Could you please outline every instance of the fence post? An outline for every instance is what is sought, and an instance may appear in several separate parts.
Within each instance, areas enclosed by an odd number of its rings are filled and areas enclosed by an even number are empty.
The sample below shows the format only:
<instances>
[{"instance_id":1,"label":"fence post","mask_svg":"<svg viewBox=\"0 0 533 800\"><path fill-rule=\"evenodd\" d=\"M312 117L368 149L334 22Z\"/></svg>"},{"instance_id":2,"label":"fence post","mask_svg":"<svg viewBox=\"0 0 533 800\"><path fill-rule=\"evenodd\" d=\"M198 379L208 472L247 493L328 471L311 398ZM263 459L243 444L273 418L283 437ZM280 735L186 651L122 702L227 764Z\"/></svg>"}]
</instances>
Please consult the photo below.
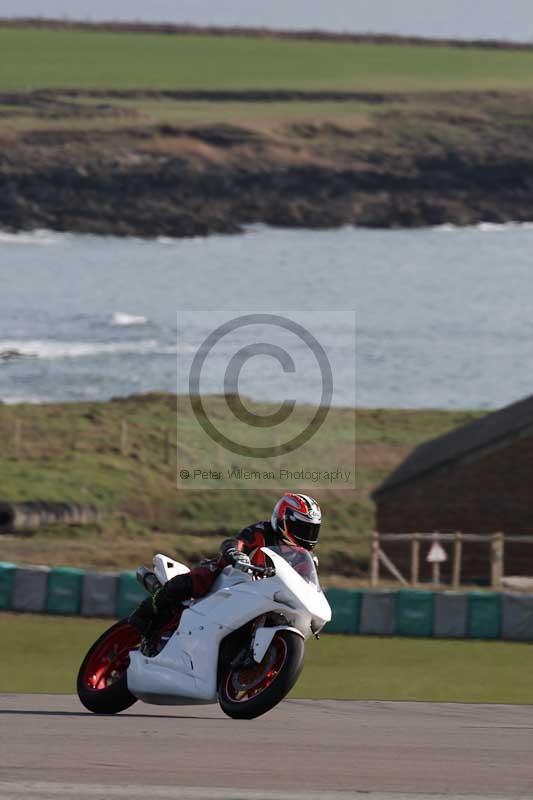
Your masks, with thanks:
<instances>
[{"instance_id":1,"label":"fence post","mask_svg":"<svg viewBox=\"0 0 533 800\"><path fill-rule=\"evenodd\" d=\"M168 464L172 463L173 453L175 454L177 450L177 431L173 428L169 429L167 434L168 450Z\"/></svg>"},{"instance_id":2,"label":"fence post","mask_svg":"<svg viewBox=\"0 0 533 800\"><path fill-rule=\"evenodd\" d=\"M496 590L500 590L501 588L503 574L504 554L504 536L502 532L497 532L492 535L491 540L491 587Z\"/></svg>"},{"instance_id":3,"label":"fence post","mask_svg":"<svg viewBox=\"0 0 533 800\"><path fill-rule=\"evenodd\" d=\"M16 418L15 421L14 434L13 441L15 454L15 458L19 458L21 452L22 446L22 423L20 419Z\"/></svg>"},{"instance_id":4,"label":"fence post","mask_svg":"<svg viewBox=\"0 0 533 800\"><path fill-rule=\"evenodd\" d=\"M375 532L373 536L371 555L371 568L370 583L371 587L377 587L379 584L379 554L380 548L379 533Z\"/></svg>"},{"instance_id":5,"label":"fence post","mask_svg":"<svg viewBox=\"0 0 533 800\"><path fill-rule=\"evenodd\" d=\"M454 589L458 589L460 587L462 562L462 533L456 531L454 541L453 573L452 578L452 585Z\"/></svg>"},{"instance_id":6,"label":"fence post","mask_svg":"<svg viewBox=\"0 0 533 800\"><path fill-rule=\"evenodd\" d=\"M438 588L440 584L440 562L435 560L432 564L432 582L435 588ZM439 542L439 536L437 532L433 532L433 542Z\"/></svg>"},{"instance_id":7,"label":"fence post","mask_svg":"<svg viewBox=\"0 0 533 800\"><path fill-rule=\"evenodd\" d=\"M164 462L167 466L170 462L170 451L169 432L167 428L163 430Z\"/></svg>"},{"instance_id":8,"label":"fence post","mask_svg":"<svg viewBox=\"0 0 533 800\"><path fill-rule=\"evenodd\" d=\"M417 532L411 535L411 583L415 588L419 582L419 570L420 548L420 538Z\"/></svg>"},{"instance_id":9,"label":"fence post","mask_svg":"<svg viewBox=\"0 0 533 800\"><path fill-rule=\"evenodd\" d=\"M127 455L128 449L128 426L126 420L122 420L121 425L120 447L120 451L122 455Z\"/></svg>"}]
</instances>

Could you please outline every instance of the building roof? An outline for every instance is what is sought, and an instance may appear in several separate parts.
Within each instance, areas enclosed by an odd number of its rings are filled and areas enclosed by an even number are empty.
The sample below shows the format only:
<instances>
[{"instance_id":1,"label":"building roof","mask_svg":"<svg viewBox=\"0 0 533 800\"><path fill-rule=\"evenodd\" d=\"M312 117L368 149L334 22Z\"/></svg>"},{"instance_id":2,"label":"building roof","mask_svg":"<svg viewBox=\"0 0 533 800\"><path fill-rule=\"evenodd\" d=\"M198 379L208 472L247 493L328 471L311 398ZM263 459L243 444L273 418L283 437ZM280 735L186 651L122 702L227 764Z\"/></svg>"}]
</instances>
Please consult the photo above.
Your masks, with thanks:
<instances>
[{"instance_id":1,"label":"building roof","mask_svg":"<svg viewBox=\"0 0 533 800\"><path fill-rule=\"evenodd\" d=\"M523 431L533 425L533 395L512 404L418 446L371 494L374 499L391 489L408 482L441 467L461 460L466 456L495 444L500 444L519 435Z\"/></svg>"}]
</instances>

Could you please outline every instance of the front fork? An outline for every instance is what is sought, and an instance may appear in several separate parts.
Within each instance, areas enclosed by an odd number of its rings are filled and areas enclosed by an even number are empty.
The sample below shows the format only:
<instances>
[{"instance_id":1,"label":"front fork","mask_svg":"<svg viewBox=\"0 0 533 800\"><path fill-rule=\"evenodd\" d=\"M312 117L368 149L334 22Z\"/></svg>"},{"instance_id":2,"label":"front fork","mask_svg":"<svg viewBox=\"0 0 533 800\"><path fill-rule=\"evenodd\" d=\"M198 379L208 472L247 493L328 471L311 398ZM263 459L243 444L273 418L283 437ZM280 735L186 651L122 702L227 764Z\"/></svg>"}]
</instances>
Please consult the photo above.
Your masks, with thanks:
<instances>
[{"instance_id":1,"label":"front fork","mask_svg":"<svg viewBox=\"0 0 533 800\"><path fill-rule=\"evenodd\" d=\"M242 648L231 662L230 665L232 669L243 668L247 668L253 666L255 662L254 655L254 643L257 630L263 627L266 621L266 615L261 615L251 622L250 637L246 646Z\"/></svg>"}]
</instances>

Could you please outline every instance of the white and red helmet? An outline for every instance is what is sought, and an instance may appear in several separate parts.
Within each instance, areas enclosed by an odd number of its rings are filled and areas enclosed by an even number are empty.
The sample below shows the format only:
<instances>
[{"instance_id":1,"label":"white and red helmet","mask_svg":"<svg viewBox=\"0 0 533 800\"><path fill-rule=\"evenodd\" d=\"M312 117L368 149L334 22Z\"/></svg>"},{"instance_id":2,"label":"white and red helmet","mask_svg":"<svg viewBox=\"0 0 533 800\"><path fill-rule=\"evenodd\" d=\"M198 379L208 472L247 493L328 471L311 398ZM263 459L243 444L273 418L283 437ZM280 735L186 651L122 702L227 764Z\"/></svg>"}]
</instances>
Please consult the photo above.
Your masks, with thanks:
<instances>
[{"instance_id":1,"label":"white and red helmet","mask_svg":"<svg viewBox=\"0 0 533 800\"><path fill-rule=\"evenodd\" d=\"M300 546L310 550L317 544L322 517L320 507L315 499L304 494L286 493L278 501L275 506L271 518L272 527L287 543Z\"/></svg>"}]
</instances>

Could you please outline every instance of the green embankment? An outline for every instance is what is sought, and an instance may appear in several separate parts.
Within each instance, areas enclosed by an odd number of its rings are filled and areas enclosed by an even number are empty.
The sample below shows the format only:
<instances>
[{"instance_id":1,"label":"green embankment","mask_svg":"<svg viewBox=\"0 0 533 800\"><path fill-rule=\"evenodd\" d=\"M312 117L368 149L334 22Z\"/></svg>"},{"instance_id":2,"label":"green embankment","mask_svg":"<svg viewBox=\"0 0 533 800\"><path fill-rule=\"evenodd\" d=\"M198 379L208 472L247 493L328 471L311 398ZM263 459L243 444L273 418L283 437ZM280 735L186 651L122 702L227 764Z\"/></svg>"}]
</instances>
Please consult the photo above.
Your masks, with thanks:
<instances>
[{"instance_id":1,"label":"green embankment","mask_svg":"<svg viewBox=\"0 0 533 800\"><path fill-rule=\"evenodd\" d=\"M178 553L182 560L191 561L215 553L221 539L256 519L267 519L280 487L269 489L243 485L230 489L176 489L176 451L165 446L165 438L176 431L176 396L155 394L100 403L0 406L0 431L4 445L0 454L1 500L20 501L41 499L95 504L106 513L102 523L81 528L52 527L37 532L33 537L2 536L2 561L126 569L150 560L154 551ZM320 468L334 455L348 463L355 415L356 453L356 476L355 491L317 488L307 483L301 487L319 498L325 514L320 547L321 573L349 583L365 573L369 550L368 537L373 528L373 507L368 493L416 444L474 418L475 412L351 410L331 410L332 437L313 454ZM194 431L189 417L183 421L189 450L194 450ZM231 416L222 397L212 408L220 420ZM126 451L121 452L122 422L127 422ZM20 439L17 453L15 431Z\"/></svg>"},{"instance_id":2,"label":"green embankment","mask_svg":"<svg viewBox=\"0 0 533 800\"><path fill-rule=\"evenodd\" d=\"M528 662L528 644L501 642L389 639L323 635L319 642L308 641L306 663L301 677L291 696L295 698L410 700L467 702L531 703L533 699ZM82 658L89 646L110 623L102 620L61 619L28 615L0 614L0 635L3 651L0 667L0 692L74 693L77 670Z\"/></svg>"},{"instance_id":3,"label":"green embankment","mask_svg":"<svg viewBox=\"0 0 533 800\"><path fill-rule=\"evenodd\" d=\"M139 89L144 88L177 89L317 89L397 91L514 88L529 88L533 71L533 52L420 46L356 44L321 41L290 41L273 38L193 36L164 36L152 34L22 29L1 29L0 34L0 89L63 88Z\"/></svg>"}]
</instances>

